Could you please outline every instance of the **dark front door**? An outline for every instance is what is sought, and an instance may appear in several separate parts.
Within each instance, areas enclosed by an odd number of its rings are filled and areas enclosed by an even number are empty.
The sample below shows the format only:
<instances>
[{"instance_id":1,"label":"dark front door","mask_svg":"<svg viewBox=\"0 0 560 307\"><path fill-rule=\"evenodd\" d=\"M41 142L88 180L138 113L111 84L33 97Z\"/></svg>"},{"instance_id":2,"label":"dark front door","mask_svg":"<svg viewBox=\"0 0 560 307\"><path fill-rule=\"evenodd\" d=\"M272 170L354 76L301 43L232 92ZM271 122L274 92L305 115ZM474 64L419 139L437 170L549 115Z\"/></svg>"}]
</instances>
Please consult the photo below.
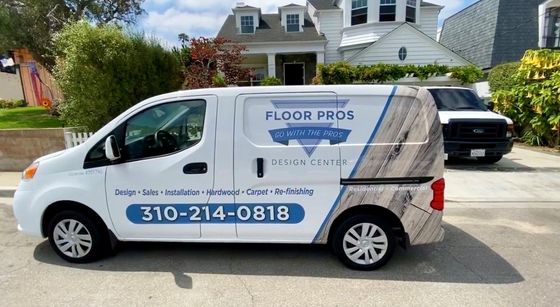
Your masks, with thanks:
<instances>
[{"instance_id":1,"label":"dark front door","mask_svg":"<svg viewBox=\"0 0 560 307\"><path fill-rule=\"evenodd\" d=\"M305 76L304 71L304 64L302 63L285 63L284 66L285 72L284 70L285 76L285 85L304 85L304 80Z\"/></svg>"}]
</instances>

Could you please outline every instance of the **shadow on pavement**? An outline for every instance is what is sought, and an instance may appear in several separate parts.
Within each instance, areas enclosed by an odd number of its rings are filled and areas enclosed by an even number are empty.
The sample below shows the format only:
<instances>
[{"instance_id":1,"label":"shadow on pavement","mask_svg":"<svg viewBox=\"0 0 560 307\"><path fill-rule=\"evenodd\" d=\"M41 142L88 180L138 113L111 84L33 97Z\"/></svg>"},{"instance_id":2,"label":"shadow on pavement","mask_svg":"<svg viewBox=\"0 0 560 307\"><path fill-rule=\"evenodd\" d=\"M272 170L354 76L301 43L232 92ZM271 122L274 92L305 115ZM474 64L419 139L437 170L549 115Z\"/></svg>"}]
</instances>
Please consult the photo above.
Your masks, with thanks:
<instances>
[{"instance_id":1,"label":"shadow on pavement","mask_svg":"<svg viewBox=\"0 0 560 307\"><path fill-rule=\"evenodd\" d=\"M387 266L379 270L371 272L352 271L343 266L325 246L309 245L251 244L138 243L122 243L116 256L93 263L80 265L68 263L59 258L50 247L47 240L35 247L34 258L39 262L85 270L125 272L169 272L174 275L176 284L180 288L191 289L194 284L190 274L219 274L281 276L295 276L383 280L486 284L504 284L517 283L525 280L518 271L497 253L480 241L452 225L445 224L446 238L443 243L431 246L413 247L406 251L397 248L394 256Z\"/></svg>"},{"instance_id":2,"label":"shadow on pavement","mask_svg":"<svg viewBox=\"0 0 560 307\"><path fill-rule=\"evenodd\" d=\"M505 156L502 160L494 164L485 164L478 161L474 158L450 158L445 164L446 169L454 170L477 171L513 172L560 172L560 167L532 167L516 162L517 159L510 159Z\"/></svg>"}]
</instances>

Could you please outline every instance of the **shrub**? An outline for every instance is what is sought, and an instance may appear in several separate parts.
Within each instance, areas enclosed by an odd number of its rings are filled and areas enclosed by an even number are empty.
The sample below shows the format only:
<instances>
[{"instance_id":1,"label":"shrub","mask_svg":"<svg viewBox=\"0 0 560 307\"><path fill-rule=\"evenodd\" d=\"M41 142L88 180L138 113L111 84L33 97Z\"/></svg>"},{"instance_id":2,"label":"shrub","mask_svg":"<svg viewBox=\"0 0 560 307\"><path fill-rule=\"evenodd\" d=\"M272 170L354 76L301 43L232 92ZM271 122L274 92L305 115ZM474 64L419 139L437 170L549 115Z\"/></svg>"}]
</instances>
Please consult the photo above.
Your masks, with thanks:
<instances>
[{"instance_id":1,"label":"shrub","mask_svg":"<svg viewBox=\"0 0 560 307\"><path fill-rule=\"evenodd\" d=\"M266 77L261 81L261 85L264 86L277 86L282 85L282 81L278 78L268 76L270 77Z\"/></svg>"},{"instance_id":2,"label":"shrub","mask_svg":"<svg viewBox=\"0 0 560 307\"><path fill-rule=\"evenodd\" d=\"M499 90L506 90L510 89L515 85L515 81L513 77L517 72L521 64L520 62L515 62L499 65L493 68L489 75L488 79L490 88L493 93Z\"/></svg>"},{"instance_id":3,"label":"shrub","mask_svg":"<svg viewBox=\"0 0 560 307\"><path fill-rule=\"evenodd\" d=\"M542 50L530 50L526 52L517 71L512 77L511 86L493 93L496 109L514 120L523 134L522 139L532 145L547 145L556 148L560 143L560 53L550 50L544 49Z\"/></svg>"},{"instance_id":4,"label":"shrub","mask_svg":"<svg viewBox=\"0 0 560 307\"><path fill-rule=\"evenodd\" d=\"M11 99L0 99L0 109L7 109L12 108L25 107L28 105L26 101L25 100Z\"/></svg>"},{"instance_id":5,"label":"shrub","mask_svg":"<svg viewBox=\"0 0 560 307\"><path fill-rule=\"evenodd\" d=\"M227 87L227 85L226 81L224 77L220 75L215 75L212 79L212 86L215 87Z\"/></svg>"},{"instance_id":6,"label":"shrub","mask_svg":"<svg viewBox=\"0 0 560 307\"><path fill-rule=\"evenodd\" d=\"M58 58L54 73L57 81L64 95L64 101L58 106L62 119L69 125L86 127L90 130L96 130L133 105L152 96L179 89L181 83L180 64L175 56L161 47L155 40L146 40L142 35L125 33L116 26L95 26L85 22L78 22L66 26L56 37L55 42Z\"/></svg>"},{"instance_id":7,"label":"shrub","mask_svg":"<svg viewBox=\"0 0 560 307\"><path fill-rule=\"evenodd\" d=\"M468 83L473 83L480 79L483 75L482 71L477 67L472 65L460 67L449 67L445 65L437 65L433 64L421 66L411 65L383 64L353 66L349 63L345 62L339 62L327 65L319 65L317 71L317 75L314 79L313 84L341 84L364 83L381 83L397 81L408 76L417 78L423 81L431 77L451 74L451 77L461 81L463 84Z\"/></svg>"}]
</instances>

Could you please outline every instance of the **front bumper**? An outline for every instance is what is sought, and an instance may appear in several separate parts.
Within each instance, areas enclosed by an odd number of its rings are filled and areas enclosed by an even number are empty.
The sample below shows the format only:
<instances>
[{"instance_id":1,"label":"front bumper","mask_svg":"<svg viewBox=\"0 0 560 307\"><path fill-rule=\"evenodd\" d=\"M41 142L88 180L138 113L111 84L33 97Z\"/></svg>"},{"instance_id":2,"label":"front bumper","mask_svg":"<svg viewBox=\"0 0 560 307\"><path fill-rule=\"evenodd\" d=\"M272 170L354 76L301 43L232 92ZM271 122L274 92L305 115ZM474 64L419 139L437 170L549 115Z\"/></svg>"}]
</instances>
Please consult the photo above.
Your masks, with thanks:
<instances>
[{"instance_id":1,"label":"front bumper","mask_svg":"<svg viewBox=\"0 0 560 307\"><path fill-rule=\"evenodd\" d=\"M449 156L456 157L471 157L471 150L476 149L484 149L486 152L486 156L489 157L502 156L511 152L513 147L513 139L505 139L507 140L479 142L469 141L444 141L445 154Z\"/></svg>"},{"instance_id":2,"label":"front bumper","mask_svg":"<svg viewBox=\"0 0 560 307\"><path fill-rule=\"evenodd\" d=\"M39 237L43 237L41 229L41 215L33 211L31 206L33 199L33 192L24 190L18 189L14 195L13 208L14 215L16 219L18 224L17 226L19 231L23 232L24 234Z\"/></svg>"}]
</instances>

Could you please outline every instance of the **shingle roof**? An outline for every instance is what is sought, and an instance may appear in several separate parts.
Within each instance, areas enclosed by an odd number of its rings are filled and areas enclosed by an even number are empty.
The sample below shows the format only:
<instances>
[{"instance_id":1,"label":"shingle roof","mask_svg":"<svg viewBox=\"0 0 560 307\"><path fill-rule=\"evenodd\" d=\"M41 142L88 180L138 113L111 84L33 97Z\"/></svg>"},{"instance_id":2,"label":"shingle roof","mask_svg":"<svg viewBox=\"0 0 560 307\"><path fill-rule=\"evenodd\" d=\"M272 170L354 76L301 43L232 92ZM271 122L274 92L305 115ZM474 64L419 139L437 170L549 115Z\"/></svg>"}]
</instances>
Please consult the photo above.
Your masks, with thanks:
<instances>
[{"instance_id":1,"label":"shingle roof","mask_svg":"<svg viewBox=\"0 0 560 307\"><path fill-rule=\"evenodd\" d=\"M334 5L334 1L332 0L307 0L310 4L318 10L325 10L334 9L338 9L338 7Z\"/></svg>"},{"instance_id":2,"label":"shingle roof","mask_svg":"<svg viewBox=\"0 0 560 307\"><path fill-rule=\"evenodd\" d=\"M281 8L296 7L306 7L304 6L292 3L289 4L284 6L281 6Z\"/></svg>"},{"instance_id":3,"label":"shingle roof","mask_svg":"<svg viewBox=\"0 0 560 307\"><path fill-rule=\"evenodd\" d=\"M256 30L254 34L237 34L235 15L229 15L223 25L218 34L218 37L222 37L235 42L244 43L277 42L316 41L326 41L326 38L318 33L308 14L305 14L303 32L287 33L281 25L280 16L279 14L261 14L260 26Z\"/></svg>"}]
</instances>

